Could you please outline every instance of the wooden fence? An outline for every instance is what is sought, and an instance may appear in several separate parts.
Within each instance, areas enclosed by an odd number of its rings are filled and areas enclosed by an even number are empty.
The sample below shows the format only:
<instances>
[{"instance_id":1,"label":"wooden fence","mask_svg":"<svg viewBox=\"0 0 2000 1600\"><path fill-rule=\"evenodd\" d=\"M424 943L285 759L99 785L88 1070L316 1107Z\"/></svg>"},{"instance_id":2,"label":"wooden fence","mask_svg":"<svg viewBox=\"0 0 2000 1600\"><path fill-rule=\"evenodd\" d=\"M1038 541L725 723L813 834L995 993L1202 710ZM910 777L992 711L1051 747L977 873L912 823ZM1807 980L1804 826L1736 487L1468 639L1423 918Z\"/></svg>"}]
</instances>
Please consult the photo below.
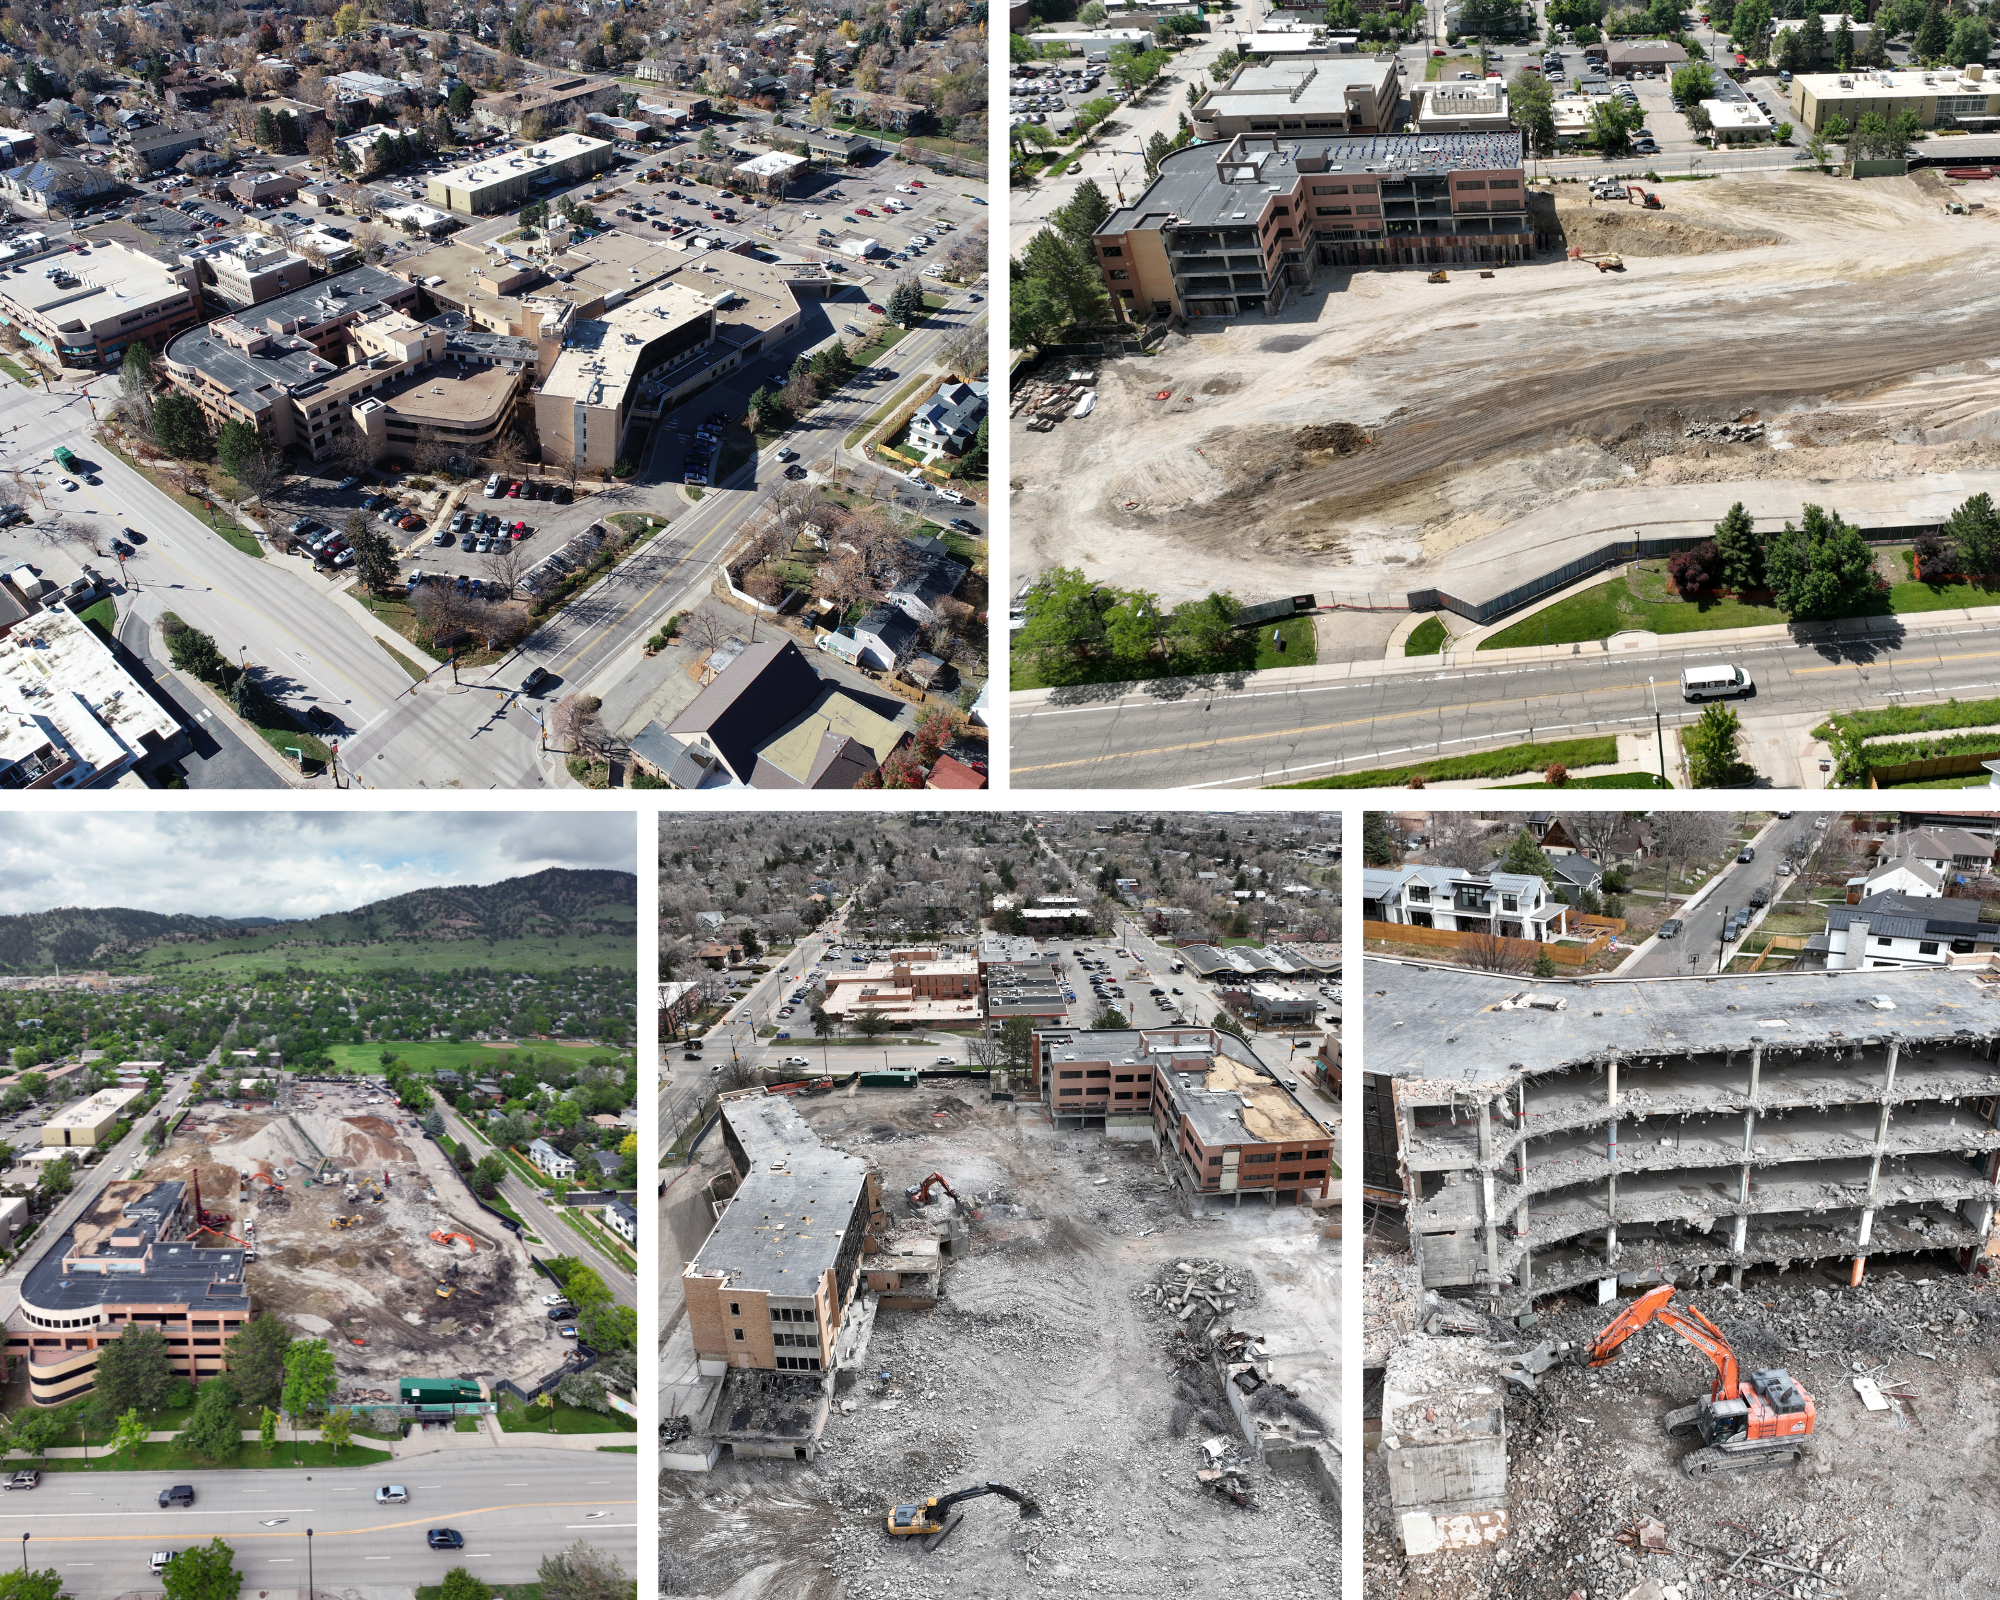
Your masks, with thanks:
<instances>
[{"instance_id":1,"label":"wooden fence","mask_svg":"<svg viewBox=\"0 0 2000 1600\"><path fill-rule=\"evenodd\" d=\"M1959 753L1915 761L1883 765L1870 765L1869 787L1874 788L1901 783L1922 781L1934 778L1968 776L1982 771L1984 762L2000 759L2000 745L1992 749Z\"/></svg>"},{"instance_id":2,"label":"wooden fence","mask_svg":"<svg viewBox=\"0 0 2000 1600\"><path fill-rule=\"evenodd\" d=\"M1558 966L1580 967L1608 947L1614 931L1621 931L1624 924L1613 919L1589 919L1607 925L1597 930L1582 944L1539 943L1521 939L1495 939L1489 935L1364 920L1364 937L1437 949L1457 951L1474 942L1492 950L1508 964L1530 965L1544 953Z\"/></svg>"}]
</instances>

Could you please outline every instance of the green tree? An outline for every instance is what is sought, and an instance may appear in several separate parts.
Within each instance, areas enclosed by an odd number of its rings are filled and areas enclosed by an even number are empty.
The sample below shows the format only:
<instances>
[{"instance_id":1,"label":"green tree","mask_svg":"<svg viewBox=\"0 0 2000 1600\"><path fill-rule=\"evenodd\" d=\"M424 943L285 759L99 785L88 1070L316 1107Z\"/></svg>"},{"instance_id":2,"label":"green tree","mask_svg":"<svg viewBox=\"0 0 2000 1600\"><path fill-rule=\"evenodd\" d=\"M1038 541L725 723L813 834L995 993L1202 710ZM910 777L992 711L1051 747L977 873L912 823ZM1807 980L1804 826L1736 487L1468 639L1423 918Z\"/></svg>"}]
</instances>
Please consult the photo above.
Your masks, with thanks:
<instances>
[{"instance_id":1,"label":"green tree","mask_svg":"<svg viewBox=\"0 0 2000 1600\"><path fill-rule=\"evenodd\" d=\"M120 1336L99 1346L96 1373L96 1395L114 1416L135 1408L148 1412L157 1410L173 1377L165 1335L156 1327L128 1324Z\"/></svg>"},{"instance_id":2,"label":"green tree","mask_svg":"<svg viewBox=\"0 0 2000 1600\"><path fill-rule=\"evenodd\" d=\"M340 1449L352 1442L354 1419L354 1414L349 1408L339 1407L328 1411L321 1419L319 1429L321 1440L330 1446L336 1459Z\"/></svg>"},{"instance_id":3,"label":"green tree","mask_svg":"<svg viewBox=\"0 0 2000 1600\"><path fill-rule=\"evenodd\" d=\"M159 398L153 406L154 439L165 452L179 459L188 460L204 459L211 453L212 441L199 404L190 396L172 392Z\"/></svg>"},{"instance_id":4,"label":"green tree","mask_svg":"<svg viewBox=\"0 0 2000 1600\"><path fill-rule=\"evenodd\" d=\"M768 431L780 425L784 416L784 406L780 394L761 385L751 395L747 403L748 419L754 431Z\"/></svg>"},{"instance_id":5,"label":"green tree","mask_svg":"<svg viewBox=\"0 0 2000 1600\"><path fill-rule=\"evenodd\" d=\"M259 1421L259 1442L267 1452L275 1447L279 1420L278 1414L267 1406L260 1410Z\"/></svg>"},{"instance_id":6,"label":"green tree","mask_svg":"<svg viewBox=\"0 0 2000 1600\"><path fill-rule=\"evenodd\" d=\"M1714 542L1721 561L1724 586L1740 593L1764 587L1764 546L1743 503L1738 500L1714 527Z\"/></svg>"},{"instance_id":7,"label":"green tree","mask_svg":"<svg viewBox=\"0 0 2000 1600\"><path fill-rule=\"evenodd\" d=\"M1053 341L1068 323L1069 317L1065 305L1046 282L1024 275L1010 275L1009 324L1009 344L1016 349L1030 349Z\"/></svg>"},{"instance_id":8,"label":"green tree","mask_svg":"<svg viewBox=\"0 0 2000 1600\"><path fill-rule=\"evenodd\" d=\"M507 1165L501 1156L496 1153L483 1157L474 1167L470 1180L476 1194L488 1199L497 1191L507 1174Z\"/></svg>"},{"instance_id":9,"label":"green tree","mask_svg":"<svg viewBox=\"0 0 2000 1600\"><path fill-rule=\"evenodd\" d=\"M167 1600L238 1600L243 1579L233 1566L233 1549L216 1536L205 1546L194 1546L174 1553L159 1577Z\"/></svg>"},{"instance_id":10,"label":"green tree","mask_svg":"<svg viewBox=\"0 0 2000 1600\"><path fill-rule=\"evenodd\" d=\"M439 1600L488 1600L492 1592L492 1584L476 1577L465 1567L461 1566L449 1570L443 1577L440 1585Z\"/></svg>"},{"instance_id":11,"label":"green tree","mask_svg":"<svg viewBox=\"0 0 2000 1600\"><path fill-rule=\"evenodd\" d=\"M349 525L342 531L356 557L354 569L361 581L377 593L390 592L398 586L399 562L394 544L388 537L357 514L349 519Z\"/></svg>"},{"instance_id":12,"label":"green tree","mask_svg":"<svg viewBox=\"0 0 2000 1600\"><path fill-rule=\"evenodd\" d=\"M285 1375L285 1354L292 1338L285 1323L267 1310L256 1314L225 1342L227 1369L243 1404L266 1408L281 1401Z\"/></svg>"},{"instance_id":13,"label":"green tree","mask_svg":"<svg viewBox=\"0 0 2000 1600\"><path fill-rule=\"evenodd\" d=\"M1773 16L1769 0L1739 0L1729 25L1731 39L1740 51L1760 53Z\"/></svg>"},{"instance_id":14,"label":"green tree","mask_svg":"<svg viewBox=\"0 0 2000 1600\"><path fill-rule=\"evenodd\" d=\"M1363 820L1363 864L1372 867L1388 867L1397 864L1399 856L1386 812L1366 811Z\"/></svg>"},{"instance_id":15,"label":"green tree","mask_svg":"<svg viewBox=\"0 0 2000 1600\"><path fill-rule=\"evenodd\" d=\"M114 1455L130 1450L135 1460L138 1446L144 1443L150 1430L150 1423L137 1409L126 1409L116 1420L113 1439L110 1448Z\"/></svg>"},{"instance_id":16,"label":"green tree","mask_svg":"<svg viewBox=\"0 0 2000 1600\"><path fill-rule=\"evenodd\" d=\"M872 1039L877 1038L891 1030L891 1020L879 1012L870 1010L862 1012L854 1016L852 1024L856 1032L865 1038Z\"/></svg>"},{"instance_id":17,"label":"green tree","mask_svg":"<svg viewBox=\"0 0 2000 1600\"><path fill-rule=\"evenodd\" d=\"M470 112L475 96L470 86L461 82L454 87L445 103L452 120L463 120Z\"/></svg>"},{"instance_id":18,"label":"green tree","mask_svg":"<svg viewBox=\"0 0 2000 1600\"><path fill-rule=\"evenodd\" d=\"M1925 64L1935 64L1942 61L1949 49L1952 38L1952 25L1935 0L1927 8L1922 22L1916 31L1915 52Z\"/></svg>"},{"instance_id":19,"label":"green tree","mask_svg":"<svg viewBox=\"0 0 2000 1600\"><path fill-rule=\"evenodd\" d=\"M1538 876L1553 887L1555 875L1552 861L1530 832L1524 828L1516 833L1501 864L1501 870L1516 874Z\"/></svg>"},{"instance_id":20,"label":"green tree","mask_svg":"<svg viewBox=\"0 0 2000 1600\"><path fill-rule=\"evenodd\" d=\"M906 277L895 284L884 303L887 320L906 329L913 328L921 319L925 310L923 293L915 279Z\"/></svg>"},{"instance_id":21,"label":"green tree","mask_svg":"<svg viewBox=\"0 0 2000 1600\"><path fill-rule=\"evenodd\" d=\"M0 1600L71 1600L56 1568L32 1571L16 1568L0 1573Z\"/></svg>"},{"instance_id":22,"label":"green tree","mask_svg":"<svg viewBox=\"0 0 2000 1600\"><path fill-rule=\"evenodd\" d=\"M295 1421L306 1414L318 1410L332 1390L334 1379L334 1356L323 1339L293 1339L284 1354L285 1380L280 1402L283 1410Z\"/></svg>"},{"instance_id":23,"label":"green tree","mask_svg":"<svg viewBox=\"0 0 2000 1600\"><path fill-rule=\"evenodd\" d=\"M1085 323L1097 320L1102 314L1105 296L1103 280L1094 255L1087 242L1079 242L1049 227L1036 232L1022 251L1022 260L1028 276L1041 280L1072 323Z\"/></svg>"},{"instance_id":24,"label":"green tree","mask_svg":"<svg viewBox=\"0 0 2000 1600\"><path fill-rule=\"evenodd\" d=\"M1064 238L1088 246L1095 233L1112 214L1112 205L1094 178L1082 179L1068 201L1051 214L1050 219Z\"/></svg>"},{"instance_id":25,"label":"green tree","mask_svg":"<svg viewBox=\"0 0 2000 1600\"><path fill-rule=\"evenodd\" d=\"M12 1415L8 1441L12 1448L45 1459L46 1451L53 1439L67 1429L70 1419L59 1409L30 1406Z\"/></svg>"},{"instance_id":26,"label":"green tree","mask_svg":"<svg viewBox=\"0 0 2000 1600\"><path fill-rule=\"evenodd\" d=\"M580 1338L594 1350L601 1352L636 1349L637 1328L636 1312L633 1308L614 1304L605 1304L586 1308L578 1307L578 1327Z\"/></svg>"},{"instance_id":27,"label":"green tree","mask_svg":"<svg viewBox=\"0 0 2000 1600\"><path fill-rule=\"evenodd\" d=\"M1953 27L1949 49L1951 63L1962 66L1971 63L1985 63L1992 46L1991 25L1984 16L1965 16L1958 19Z\"/></svg>"},{"instance_id":28,"label":"green tree","mask_svg":"<svg viewBox=\"0 0 2000 1600\"><path fill-rule=\"evenodd\" d=\"M1769 541L1766 554L1767 582L1779 607L1794 621L1848 614L1873 588L1873 555L1859 531L1833 513L1811 504L1804 506L1799 527L1789 523Z\"/></svg>"},{"instance_id":29,"label":"green tree","mask_svg":"<svg viewBox=\"0 0 2000 1600\"><path fill-rule=\"evenodd\" d=\"M1699 719L1682 733L1683 749L1688 761L1690 782L1696 788L1710 788L1743 781L1750 775L1737 756L1741 732L1738 713L1731 707L1712 702L1704 708Z\"/></svg>"},{"instance_id":30,"label":"green tree","mask_svg":"<svg viewBox=\"0 0 2000 1600\"><path fill-rule=\"evenodd\" d=\"M1539 950L1535 958L1530 974L1539 979L1557 977L1557 968L1552 958L1546 950Z\"/></svg>"},{"instance_id":31,"label":"green tree","mask_svg":"<svg viewBox=\"0 0 2000 1600\"><path fill-rule=\"evenodd\" d=\"M1523 69L1516 73L1509 86L1508 103L1515 125L1522 134L1530 153L1544 155L1554 151L1556 144L1553 110L1554 89L1543 74Z\"/></svg>"},{"instance_id":32,"label":"green tree","mask_svg":"<svg viewBox=\"0 0 2000 1600\"><path fill-rule=\"evenodd\" d=\"M1045 682L1056 685L1083 681L1104 638L1102 603L1098 586L1076 568L1055 568L1036 583L1027 596L1025 625L1015 636L1015 654L1033 663Z\"/></svg>"},{"instance_id":33,"label":"green tree","mask_svg":"<svg viewBox=\"0 0 2000 1600\"><path fill-rule=\"evenodd\" d=\"M1704 62L1691 62L1675 70L1671 80L1671 94L1685 106L1694 106L1704 99L1713 98L1714 80L1712 69Z\"/></svg>"},{"instance_id":34,"label":"green tree","mask_svg":"<svg viewBox=\"0 0 2000 1600\"><path fill-rule=\"evenodd\" d=\"M635 1600L637 1586L614 1558L579 1540L557 1555L542 1558L538 1574L543 1600Z\"/></svg>"},{"instance_id":35,"label":"green tree","mask_svg":"<svg viewBox=\"0 0 2000 1600\"><path fill-rule=\"evenodd\" d=\"M1220 592L1181 603L1166 617L1162 645L1168 657L1195 671L1206 663L1210 670L1224 670L1235 664L1227 659L1250 637L1237 631L1235 620L1242 607L1228 592Z\"/></svg>"},{"instance_id":36,"label":"green tree","mask_svg":"<svg viewBox=\"0 0 2000 1600\"><path fill-rule=\"evenodd\" d=\"M269 107L264 105L258 109L254 123L253 141L259 146L268 149L277 141L276 121Z\"/></svg>"},{"instance_id":37,"label":"green tree","mask_svg":"<svg viewBox=\"0 0 2000 1600\"><path fill-rule=\"evenodd\" d=\"M233 1455L240 1443L240 1430L234 1410L231 1386L215 1377L201 1386L193 1409L176 1442L206 1459L218 1460Z\"/></svg>"},{"instance_id":38,"label":"green tree","mask_svg":"<svg viewBox=\"0 0 2000 1600\"><path fill-rule=\"evenodd\" d=\"M1957 555L1956 567L1960 572L1976 576L2000 575L2000 518L1989 495L1981 492L1961 503L1944 522L1941 533Z\"/></svg>"},{"instance_id":39,"label":"green tree","mask_svg":"<svg viewBox=\"0 0 2000 1600\"><path fill-rule=\"evenodd\" d=\"M1104 1003L1099 1003L1089 1023L1089 1029L1095 1031L1125 1030L1130 1024L1120 1011Z\"/></svg>"}]
</instances>

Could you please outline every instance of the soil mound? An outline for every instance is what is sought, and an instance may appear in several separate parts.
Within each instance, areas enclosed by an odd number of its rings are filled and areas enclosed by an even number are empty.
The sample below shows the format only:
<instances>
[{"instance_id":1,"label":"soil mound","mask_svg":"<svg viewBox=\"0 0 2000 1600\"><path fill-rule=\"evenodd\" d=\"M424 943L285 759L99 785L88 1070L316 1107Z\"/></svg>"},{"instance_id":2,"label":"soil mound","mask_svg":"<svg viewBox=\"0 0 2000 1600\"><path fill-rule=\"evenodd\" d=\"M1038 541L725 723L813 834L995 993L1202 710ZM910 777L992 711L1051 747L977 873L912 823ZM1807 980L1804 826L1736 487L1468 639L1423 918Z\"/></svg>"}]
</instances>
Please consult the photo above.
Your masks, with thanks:
<instances>
[{"instance_id":1,"label":"soil mound","mask_svg":"<svg viewBox=\"0 0 2000 1600\"><path fill-rule=\"evenodd\" d=\"M1370 441L1363 430L1354 424L1345 421L1326 424L1308 425L1297 430L1290 441L1295 449L1310 451L1329 451L1341 455L1348 455L1366 447Z\"/></svg>"}]
</instances>

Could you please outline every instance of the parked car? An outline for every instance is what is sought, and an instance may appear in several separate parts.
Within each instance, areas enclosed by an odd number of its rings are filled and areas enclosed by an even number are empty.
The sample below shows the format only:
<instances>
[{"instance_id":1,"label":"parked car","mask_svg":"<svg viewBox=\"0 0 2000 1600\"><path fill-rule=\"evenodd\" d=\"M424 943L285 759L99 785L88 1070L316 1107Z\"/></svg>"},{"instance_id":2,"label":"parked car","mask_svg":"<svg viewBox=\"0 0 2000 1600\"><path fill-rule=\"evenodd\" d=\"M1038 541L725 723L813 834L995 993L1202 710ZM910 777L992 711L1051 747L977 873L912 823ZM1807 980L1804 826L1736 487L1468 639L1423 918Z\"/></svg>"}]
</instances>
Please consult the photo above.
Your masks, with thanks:
<instances>
[{"instance_id":1,"label":"parked car","mask_svg":"<svg viewBox=\"0 0 2000 1600\"><path fill-rule=\"evenodd\" d=\"M1669 918L1662 922L1658 931L1658 937L1665 939L1678 936L1682 930L1683 926L1682 920L1678 918Z\"/></svg>"}]
</instances>

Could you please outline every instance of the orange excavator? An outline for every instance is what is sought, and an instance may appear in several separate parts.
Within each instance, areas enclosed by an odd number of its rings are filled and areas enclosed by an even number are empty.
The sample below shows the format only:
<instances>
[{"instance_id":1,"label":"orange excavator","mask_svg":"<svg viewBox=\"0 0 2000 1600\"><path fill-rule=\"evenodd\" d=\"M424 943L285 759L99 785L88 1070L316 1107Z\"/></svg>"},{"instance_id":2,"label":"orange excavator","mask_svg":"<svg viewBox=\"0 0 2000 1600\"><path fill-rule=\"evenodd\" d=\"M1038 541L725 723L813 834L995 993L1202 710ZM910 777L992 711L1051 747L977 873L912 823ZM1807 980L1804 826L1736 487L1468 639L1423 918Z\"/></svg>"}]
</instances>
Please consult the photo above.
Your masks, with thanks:
<instances>
[{"instance_id":1,"label":"orange excavator","mask_svg":"<svg viewBox=\"0 0 2000 1600\"><path fill-rule=\"evenodd\" d=\"M476 1252L476 1243L471 1237L462 1233L441 1231L430 1232L429 1238L434 1242L442 1244L447 1244L454 1240L459 1240L465 1243L469 1252Z\"/></svg>"},{"instance_id":2,"label":"orange excavator","mask_svg":"<svg viewBox=\"0 0 2000 1600\"><path fill-rule=\"evenodd\" d=\"M956 1202L959 1198L941 1173L933 1172L919 1184L910 1186L906 1191L906 1198L912 1210L919 1210L931 1201L933 1188L940 1188Z\"/></svg>"},{"instance_id":3,"label":"orange excavator","mask_svg":"<svg viewBox=\"0 0 2000 1600\"><path fill-rule=\"evenodd\" d=\"M1591 1369L1607 1365L1630 1335L1657 1320L1703 1353L1716 1368L1717 1378L1711 1392L1662 1418L1669 1436L1692 1428L1703 1445L1681 1461L1682 1468L1692 1478L1724 1472L1769 1471L1791 1465L1803 1456L1815 1426L1815 1400L1784 1369L1768 1368L1741 1374L1737 1355L1722 1332L1691 1304L1672 1306L1676 1286L1667 1283L1648 1291L1611 1322L1579 1360Z\"/></svg>"}]
</instances>

